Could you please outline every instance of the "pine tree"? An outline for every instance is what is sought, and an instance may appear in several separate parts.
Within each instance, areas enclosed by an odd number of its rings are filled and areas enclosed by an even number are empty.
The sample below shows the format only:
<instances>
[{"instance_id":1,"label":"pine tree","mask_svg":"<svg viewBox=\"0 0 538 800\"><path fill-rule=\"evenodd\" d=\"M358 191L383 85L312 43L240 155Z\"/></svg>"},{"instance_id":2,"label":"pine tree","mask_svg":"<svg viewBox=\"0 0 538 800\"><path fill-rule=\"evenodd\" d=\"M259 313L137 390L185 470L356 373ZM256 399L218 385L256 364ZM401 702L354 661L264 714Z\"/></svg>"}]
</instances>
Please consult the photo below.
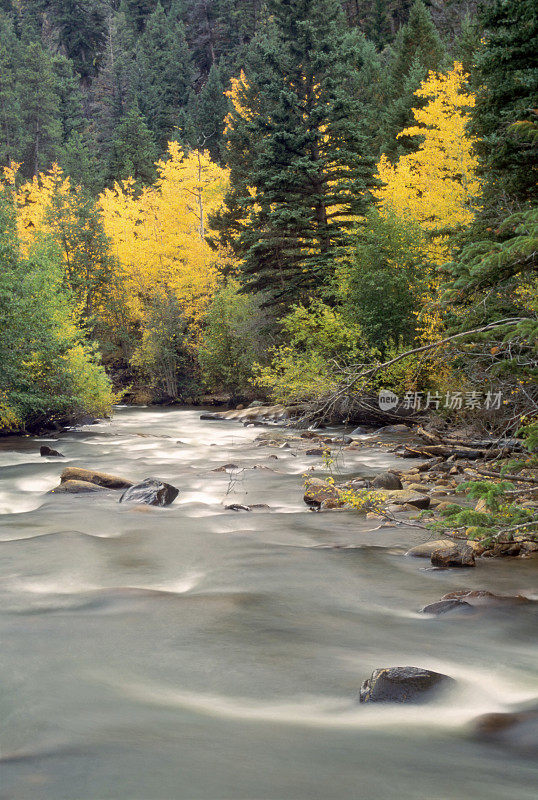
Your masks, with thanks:
<instances>
[{"instance_id":1,"label":"pine tree","mask_svg":"<svg viewBox=\"0 0 538 800\"><path fill-rule=\"evenodd\" d=\"M52 59L39 43L33 42L27 46L24 53L20 75L21 83L24 87L23 102L23 113L29 141L26 154L24 171L26 175L36 175L47 168L55 158L61 143L62 129L59 113L59 100L57 92L57 83L53 68Z\"/></svg>"},{"instance_id":2,"label":"pine tree","mask_svg":"<svg viewBox=\"0 0 538 800\"><path fill-rule=\"evenodd\" d=\"M406 24L399 32L395 47L395 58L391 71L395 86L395 92L403 88L404 82L414 61L418 59L426 70L437 70L441 65L445 55L445 50L430 14L422 0L415 0L410 12L409 18Z\"/></svg>"},{"instance_id":3,"label":"pine tree","mask_svg":"<svg viewBox=\"0 0 538 800\"><path fill-rule=\"evenodd\" d=\"M224 241L230 242L241 257L250 287L270 290L276 298L297 298L297 293L313 290L329 278L349 243L348 231L354 216L365 209L373 170L361 126L361 106L353 97L357 89L353 64L356 42L345 36L345 21L339 3L334 0L275 0L269 4L273 20L267 32L256 39L244 81L235 82L234 112L228 118L227 155L231 168L232 191L227 196L228 210L218 222Z\"/></svg>"},{"instance_id":4,"label":"pine tree","mask_svg":"<svg viewBox=\"0 0 538 800\"><path fill-rule=\"evenodd\" d=\"M94 0L53 0L48 5L52 22L58 33L59 41L67 57L72 60L75 69L82 79L86 80L96 74L105 38L106 31L104 17L99 3Z\"/></svg>"},{"instance_id":5,"label":"pine tree","mask_svg":"<svg viewBox=\"0 0 538 800\"><path fill-rule=\"evenodd\" d=\"M102 164L108 164L113 141L115 137L117 128L124 114L134 99L135 92L134 47L133 33L124 14L120 12L107 19L107 31L105 49L101 67L99 74L92 84L89 94L89 103L93 119L91 129L95 143L93 148Z\"/></svg>"},{"instance_id":6,"label":"pine tree","mask_svg":"<svg viewBox=\"0 0 538 800\"><path fill-rule=\"evenodd\" d=\"M165 149L167 141L171 138L173 129L178 125L180 109L186 106L192 87L194 76L190 55L186 41L183 24L174 13L166 14L160 2L147 20L144 32L140 38L137 50L138 76L137 95L141 110L161 150Z\"/></svg>"},{"instance_id":7,"label":"pine tree","mask_svg":"<svg viewBox=\"0 0 538 800\"><path fill-rule=\"evenodd\" d=\"M120 121L112 144L108 168L108 181L113 181L132 177L140 185L153 182L156 174L155 165L157 158L157 149L152 135L135 101Z\"/></svg>"},{"instance_id":8,"label":"pine tree","mask_svg":"<svg viewBox=\"0 0 538 800\"><path fill-rule=\"evenodd\" d=\"M23 94L20 79L21 45L15 34L13 23L8 16L2 13L0 17L0 164L7 165L12 161L18 161L22 160L28 138L24 122L21 100Z\"/></svg>"},{"instance_id":9,"label":"pine tree","mask_svg":"<svg viewBox=\"0 0 538 800\"><path fill-rule=\"evenodd\" d=\"M477 54L477 67L473 80L478 87L476 107L470 130L481 138L476 145L484 184L483 210L450 267L450 282L447 288L447 306L457 305L458 311L454 326L464 329L489 322L514 317L522 320L515 326L501 327L481 337L483 357L479 354L470 362L474 376L480 367L489 376L502 374L504 381L510 376L511 405L521 398L526 409L532 401L529 391L536 382L536 343L538 339L537 272L538 211L535 168L538 152L538 122L535 108L538 91L538 14L533 0L496 0L492 5L482 7L481 20L484 27L482 42Z\"/></svg>"},{"instance_id":10,"label":"pine tree","mask_svg":"<svg viewBox=\"0 0 538 800\"><path fill-rule=\"evenodd\" d=\"M222 160L222 146L225 122L225 118L230 109L230 105L225 93L224 83L221 78L221 70L218 66L212 65L207 81L198 94L192 98L189 108L190 123L185 138L189 145L195 149L208 150L212 160L218 162Z\"/></svg>"},{"instance_id":11,"label":"pine tree","mask_svg":"<svg viewBox=\"0 0 538 800\"><path fill-rule=\"evenodd\" d=\"M408 22L399 30L394 47L394 55L388 71L389 102L382 123L382 151L393 160L414 148L410 141L396 140L401 130L412 123L412 108L417 105L414 94L429 71L442 69L446 56L445 50L429 13L422 0L415 0L410 12Z\"/></svg>"},{"instance_id":12,"label":"pine tree","mask_svg":"<svg viewBox=\"0 0 538 800\"><path fill-rule=\"evenodd\" d=\"M480 139L478 150L490 193L489 201L494 204L502 197L505 203L536 201L536 181L537 143L518 136L518 130L513 123L536 120L536 108L538 93L538 11L534 0L495 0L493 4L482 7L481 19L484 29L483 44L477 54L476 82L479 86L473 127L473 131Z\"/></svg>"},{"instance_id":13,"label":"pine tree","mask_svg":"<svg viewBox=\"0 0 538 800\"><path fill-rule=\"evenodd\" d=\"M148 17L154 10L157 4L157 0L122 0L120 9L132 23L135 29L139 33L143 31Z\"/></svg>"}]
</instances>

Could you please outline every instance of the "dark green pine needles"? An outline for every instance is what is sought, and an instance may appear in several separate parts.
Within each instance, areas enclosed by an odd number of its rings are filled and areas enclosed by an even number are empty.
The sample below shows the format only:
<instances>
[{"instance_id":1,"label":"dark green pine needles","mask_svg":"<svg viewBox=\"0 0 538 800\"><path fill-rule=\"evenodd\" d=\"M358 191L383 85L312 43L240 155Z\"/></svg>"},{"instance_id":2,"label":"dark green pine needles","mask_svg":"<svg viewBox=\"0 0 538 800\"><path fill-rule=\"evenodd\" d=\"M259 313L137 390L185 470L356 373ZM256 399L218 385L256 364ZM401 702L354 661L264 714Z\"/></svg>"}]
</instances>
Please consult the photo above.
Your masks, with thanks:
<instances>
[{"instance_id":1,"label":"dark green pine needles","mask_svg":"<svg viewBox=\"0 0 538 800\"><path fill-rule=\"evenodd\" d=\"M231 169L231 188L227 198L227 208L216 221L222 238L241 259L248 286L255 290L267 290L276 302L292 298L296 301L322 284L348 250L351 215L361 214L370 201L369 190L373 184L374 162L363 128L363 117L355 62L359 49L357 35L346 30L341 5L335 0L274 0L270 4L271 20L254 41L245 71L247 84L240 93L240 105L249 111L233 110L227 132L226 156Z\"/></svg>"}]
</instances>

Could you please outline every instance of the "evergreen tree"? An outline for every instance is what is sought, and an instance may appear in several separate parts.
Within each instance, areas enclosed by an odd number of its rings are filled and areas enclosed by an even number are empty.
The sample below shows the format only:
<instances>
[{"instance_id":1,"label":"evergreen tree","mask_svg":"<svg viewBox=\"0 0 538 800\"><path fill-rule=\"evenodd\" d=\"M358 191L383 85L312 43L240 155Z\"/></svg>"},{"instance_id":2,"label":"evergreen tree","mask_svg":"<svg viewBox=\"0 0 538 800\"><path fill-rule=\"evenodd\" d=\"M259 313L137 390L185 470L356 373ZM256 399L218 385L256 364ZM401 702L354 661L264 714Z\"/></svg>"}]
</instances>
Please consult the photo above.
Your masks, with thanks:
<instances>
[{"instance_id":1,"label":"evergreen tree","mask_svg":"<svg viewBox=\"0 0 538 800\"><path fill-rule=\"evenodd\" d=\"M140 185L153 182L156 175L155 164L158 154L153 137L135 101L131 107L125 114L118 125L112 145L108 166L108 181L113 181L132 177Z\"/></svg>"},{"instance_id":2,"label":"evergreen tree","mask_svg":"<svg viewBox=\"0 0 538 800\"><path fill-rule=\"evenodd\" d=\"M102 164L108 163L112 145L120 121L134 99L134 90L135 78L133 65L134 59L134 44L133 35L125 15L120 12L108 18L105 50L99 75L92 83L89 99L93 120L92 131L95 142L94 149Z\"/></svg>"},{"instance_id":3,"label":"evergreen tree","mask_svg":"<svg viewBox=\"0 0 538 800\"><path fill-rule=\"evenodd\" d=\"M125 14L126 18L130 20L135 29L139 33L143 31L148 17L154 10L157 4L157 0L122 0L120 10Z\"/></svg>"},{"instance_id":4,"label":"evergreen tree","mask_svg":"<svg viewBox=\"0 0 538 800\"><path fill-rule=\"evenodd\" d=\"M457 256L449 266L449 282L447 286L447 306L457 304L459 313L454 321L454 327L471 327L488 322L514 317L521 320L516 326L501 327L479 338L484 342L482 364L488 375L510 376L512 403L520 394L528 404L528 388L536 382L536 343L538 339L537 271L538 212L535 168L538 152L538 123L535 108L538 91L538 13L533 0L496 0L490 7L484 6L481 13L484 35L477 56L477 68L472 80L479 88L471 129L481 137L477 145L484 182L483 210L465 239ZM478 356L471 365L476 373Z\"/></svg>"},{"instance_id":5,"label":"evergreen tree","mask_svg":"<svg viewBox=\"0 0 538 800\"><path fill-rule=\"evenodd\" d=\"M12 21L8 16L2 13L0 17L0 164L7 165L12 161L18 161L22 160L27 142L27 136L21 103L21 98L23 94L19 75L21 56L21 45L15 34Z\"/></svg>"},{"instance_id":6,"label":"evergreen tree","mask_svg":"<svg viewBox=\"0 0 538 800\"><path fill-rule=\"evenodd\" d=\"M57 82L53 67L52 59L39 43L34 42L25 47L20 75L21 83L24 87L23 102L23 114L29 142L26 153L24 169L26 175L34 175L46 169L56 157L61 144L62 128L60 117L60 105L57 90Z\"/></svg>"},{"instance_id":7,"label":"evergreen tree","mask_svg":"<svg viewBox=\"0 0 538 800\"><path fill-rule=\"evenodd\" d=\"M195 149L208 150L212 160L218 162L222 160L222 146L225 122L225 118L230 109L230 105L225 93L224 83L221 78L221 70L218 66L212 65L207 81L197 95L193 97L189 106L190 127L188 127L185 138L189 145Z\"/></svg>"},{"instance_id":8,"label":"evergreen tree","mask_svg":"<svg viewBox=\"0 0 538 800\"><path fill-rule=\"evenodd\" d=\"M415 148L410 141L395 138L401 130L411 124L413 118L411 109L416 107L415 92L431 70L438 70L442 68L446 55L444 47L431 18L429 11L421 0L415 0L410 12L408 21L399 31L394 47L394 54L388 72L389 101L382 123L381 150L393 160Z\"/></svg>"},{"instance_id":9,"label":"evergreen tree","mask_svg":"<svg viewBox=\"0 0 538 800\"><path fill-rule=\"evenodd\" d=\"M273 17L267 32L257 38L246 72L246 82L235 83L234 111L229 117L227 156L231 169L231 190L227 198L227 210L217 221L224 242L229 242L241 257L250 288L271 290L275 299L297 297L297 293L313 290L327 280L349 245L349 230L353 216L365 210L373 167L361 125L362 107L354 97L358 91L354 61L357 39L346 36L344 15L337 0L274 0L268 5Z\"/></svg>"},{"instance_id":10,"label":"evergreen tree","mask_svg":"<svg viewBox=\"0 0 538 800\"><path fill-rule=\"evenodd\" d=\"M148 17L144 32L140 38L137 50L138 76L137 95L141 110L160 148L164 150L173 130L178 124L180 109L187 105L194 78L190 54L187 46L183 24L174 13L166 14L159 2L153 13Z\"/></svg>"},{"instance_id":11,"label":"evergreen tree","mask_svg":"<svg viewBox=\"0 0 538 800\"><path fill-rule=\"evenodd\" d=\"M96 74L105 38L106 31L104 17L99 3L94 0L53 0L49 5L53 23L57 30L60 44L68 58L72 60L75 69L82 79L86 80Z\"/></svg>"},{"instance_id":12,"label":"evergreen tree","mask_svg":"<svg viewBox=\"0 0 538 800\"><path fill-rule=\"evenodd\" d=\"M490 191L488 200L492 203L505 202L536 200L536 182L537 142L519 136L514 123L536 120L536 109L538 94L538 10L534 0L496 0L490 5L484 5L480 18L484 28L483 43L477 54L477 67L474 79L479 88L472 132L480 137L478 148L482 166Z\"/></svg>"},{"instance_id":13,"label":"evergreen tree","mask_svg":"<svg viewBox=\"0 0 538 800\"><path fill-rule=\"evenodd\" d=\"M410 12L408 21L398 34L395 46L395 57L391 71L395 91L401 91L414 61L418 60L426 70L437 70L444 60L445 50L438 33L433 23L430 13L422 0L415 0Z\"/></svg>"}]
</instances>

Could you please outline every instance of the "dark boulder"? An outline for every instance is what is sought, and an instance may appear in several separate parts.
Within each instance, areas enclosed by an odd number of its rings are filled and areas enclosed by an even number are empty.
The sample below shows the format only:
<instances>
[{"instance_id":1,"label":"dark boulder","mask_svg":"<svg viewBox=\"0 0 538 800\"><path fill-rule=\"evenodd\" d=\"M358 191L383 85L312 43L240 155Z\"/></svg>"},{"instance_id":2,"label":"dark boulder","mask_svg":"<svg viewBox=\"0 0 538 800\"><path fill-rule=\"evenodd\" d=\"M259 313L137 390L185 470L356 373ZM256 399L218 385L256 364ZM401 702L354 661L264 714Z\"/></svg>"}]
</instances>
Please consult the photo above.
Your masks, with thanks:
<instances>
[{"instance_id":1,"label":"dark boulder","mask_svg":"<svg viewBox=\"0 0 538 800\"><path fill-rule=\"evenodd\" d=\"M248 506L240 504L231 504L226 506L225 507L226 510L230 510L236 512L250 512L253 510Z\"/></svg>"},{"instance_id":2,"label":"dark boulder","mask_svg":"<svg viewBox=\"0 0 538 800\"><path fill-rule=\"evenodd\" d=\"M64 455L58 451L45 445L40 447L40 456L45 457L55 457L64 458Z\"/></svg>"},{"instance_id":3,"label":"dark boulder","mask_svg":"<svg viewBox=\"0 0 538 800\"><path fill-rule=\"evenodd\" d=\"M421 609L421 613L440 615L449 612L457 611L460 612L473 612L473 606L469 603L463 600L457 599L442 599L439 601L428 605Z\"/></svg>"},{"instance_id":4,"label":"dark boulder","mask_svg":"<svg viewBox=\"0 0 538 800\"><path fill-rule=\"evenodd\" d=\"M499 712L485 714L474 720L473 732L476 737L484 741L500 745L504 749L509 748L523 755L538 757L538 706L533 706L529 708L513 712Z\"/></svg>"},{"instance_id":5,"label":"dark boulder","mask_svg":"<svg viewBox=\"0 0 538 800\"><path fill-rule=\"evenodd\" d=\"M438 548L431 553L431 562L433 566L448 568L455 567L475 567L475 549L466 543L460 543L454 544L449 547Z\"/></svg>"},{"instance_id":6,"label":"dark boulder","mask_svg":"<svg viewBox=\"0 0 538 800\"><path fill-rule=\"evenodd\" d=\"M178 489L171 485L163 482L155 478L148 478L140 483L132 486L125 491L121 496L119 502L130 502L158 506L168 506L173 502L179 493Z\"/></svg>"},{"instance_id":7,"label":"dark boulder","mask_svg":"<svg viewBox=\"0 0 538 800\"><path fill-rule=\"evenodd\" d=\"M403 488L399 477L393 473L388 471L378 474L371 483L372 488L378 488L392 490L400 490Z\"/></svg>"},{"instance_id":8,"label":"dark boulder","mask_svg":"<svg viewBox=\"0 0 538 800\"><path fill-rule=\"evenodd\" d=\"M319 448L311 448L313 449L306 450L305 454L309 456L321 456L324 454L324 450L323 450Z\"/></svg>"},{"instance_id":9,"label":"dark boulder","mask_svg":"<svg viewBox=\"0 0 538 800\"><path fill-rule=\"evenodd\" d=\"M410 666L392 667L375 670L370 677L363 682L360 691L360 702L395 702L399 703L408 702L422 702L427 700L444 685L454 681L449 676L426 669Z\"/></svg>"}]
</instances>

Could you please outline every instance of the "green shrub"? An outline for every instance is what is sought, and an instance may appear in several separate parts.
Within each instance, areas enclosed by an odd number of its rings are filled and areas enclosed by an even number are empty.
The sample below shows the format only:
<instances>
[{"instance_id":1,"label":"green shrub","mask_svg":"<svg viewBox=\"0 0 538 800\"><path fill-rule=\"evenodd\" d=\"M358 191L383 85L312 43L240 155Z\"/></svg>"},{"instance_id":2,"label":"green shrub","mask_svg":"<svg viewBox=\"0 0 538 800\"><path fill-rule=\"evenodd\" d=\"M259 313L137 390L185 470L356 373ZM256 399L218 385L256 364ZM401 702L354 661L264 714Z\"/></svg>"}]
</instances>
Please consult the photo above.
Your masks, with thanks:
<instances>
[{"instance_id":1,"label":"green shrub","mask_svg":"<svg viewBox=\"0 0 538 800\"><path fill-rule=\"evenodd\" d=\"M285 404L301 403L322 397L334 390L342 377L342 370L351 364L369 359L373 355L365 345L360 326L347 322L339 310L331 308L320 300L314 300L309 307L295 305L282 322L283 333L287 343L273 349L271 364L267 367L257 366L257 384L267 390L275 401Z\"/></svg>"},{"instance_id":2,"label":"green shrub","mask_svg":"<svg viewBox=\"0 0 538 800\"><path fill-rule=\"evenodd\" d=\"M203 382L210 390L223 389L234 394L249 387L253 377L253 365L264 357L271 334L271 322L267 312L262 310L260 297L241 293L241 284L233 278L220 288L213 299L206 317L204 330L198 352L198 356Z\"/></svg>"},{"instance_id":3,"label":"green shrub","mask_svg":"<svg viewBox=\"0 0 538 800\"><path fill-rule=\"evenodd\" d=\"M6 431L38 426L53 421L73 420L83 414L105 415L110 412L113 401L111 386L102 366L96 348L74 322L76 316L74 300L64 285L61 261L56 245L48 239L41 239L26 259L20 255L14 220L13 204L5 189L0 198L0 367L0 430Z\"/></svg>"}]
</instances>

